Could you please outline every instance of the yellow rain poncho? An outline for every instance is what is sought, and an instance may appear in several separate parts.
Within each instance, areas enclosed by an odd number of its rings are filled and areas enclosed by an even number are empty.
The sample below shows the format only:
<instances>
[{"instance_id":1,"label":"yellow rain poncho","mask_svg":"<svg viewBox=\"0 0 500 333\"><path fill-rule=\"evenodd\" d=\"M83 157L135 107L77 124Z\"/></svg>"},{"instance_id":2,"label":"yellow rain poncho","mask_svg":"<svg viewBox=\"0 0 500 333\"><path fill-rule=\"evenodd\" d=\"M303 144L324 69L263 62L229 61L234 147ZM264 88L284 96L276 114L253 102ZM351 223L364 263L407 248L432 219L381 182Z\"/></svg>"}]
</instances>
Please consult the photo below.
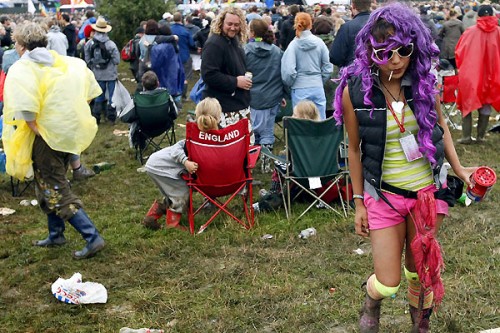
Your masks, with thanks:
<instances>
[{"instance_id":1,"label":"yellow rain poncho","mask_svg":"<svg viewBox=\"0 0 500 333\"><path fill-rule=\"evenodd\" d=\"M43 65L24 58L17 61L10 69L6 78L4 94L4 112L3 143L6 155L6 170L8 174L18 179L23 180L32 176L33 172L31 155L35 135L24 120L18 119L21 111L28 111L36 114L36 123L42 138L53 150L75 154L79 154L91 144L97 132L97 125L95 119L91 114L88 102L102 93L100 88L92 73L81 59L62 56L51 50L54 61L53 66Z\"/></svg>"}]
</instances>

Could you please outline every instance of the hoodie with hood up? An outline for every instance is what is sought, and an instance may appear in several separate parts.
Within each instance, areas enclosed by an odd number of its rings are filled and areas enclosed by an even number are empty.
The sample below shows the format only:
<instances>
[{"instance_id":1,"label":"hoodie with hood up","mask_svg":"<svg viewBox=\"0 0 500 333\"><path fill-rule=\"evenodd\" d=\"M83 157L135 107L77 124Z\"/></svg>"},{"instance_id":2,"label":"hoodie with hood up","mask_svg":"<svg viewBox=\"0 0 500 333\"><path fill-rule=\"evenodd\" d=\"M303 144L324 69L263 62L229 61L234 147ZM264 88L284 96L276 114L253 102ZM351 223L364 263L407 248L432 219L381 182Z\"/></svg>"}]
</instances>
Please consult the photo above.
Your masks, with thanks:
<instances>
[{"instance_id":1,"label":"hoodie with hood up","mask_svg":"<svg viewBox=\"0 0 500 333\"><path fill-rule=\"evenodd\" d=\"M328 49L322 40L312 34L308 29L302 32L300 37L296 37L289 45L284 54L282 60L281 73L284 84L292 89L319 87L323 88L324 82L329 79L334 67L329 60L329 53Z\"/></svg>"}]
</instances>

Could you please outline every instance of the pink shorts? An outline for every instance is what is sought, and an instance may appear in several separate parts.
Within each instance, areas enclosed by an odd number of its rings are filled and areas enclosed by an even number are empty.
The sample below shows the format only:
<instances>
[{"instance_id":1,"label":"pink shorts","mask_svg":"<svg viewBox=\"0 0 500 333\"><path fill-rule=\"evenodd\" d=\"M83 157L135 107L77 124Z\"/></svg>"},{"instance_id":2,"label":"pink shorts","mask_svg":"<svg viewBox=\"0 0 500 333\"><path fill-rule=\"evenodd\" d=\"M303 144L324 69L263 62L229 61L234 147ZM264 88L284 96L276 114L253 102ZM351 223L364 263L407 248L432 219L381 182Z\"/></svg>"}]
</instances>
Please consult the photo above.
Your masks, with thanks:
<instances>
[{"instance_id":1,"label":"pink shorts","mask_svg":"<svg viewBox=\"0 0 500 333\"><path fill-rule=\"evenodd\" d=\"M364 202L367 212L368 221L370 230L376 230L394 226L405 221L405 218L415 206L417 199L407 198L400 195L384 192L384 195L396 210L392 208L385 202L382 199L376 200L366 192L364 194ZM442 200L436 199L436 210L438 214L448 215L448 204ZM435 188L434 184L422 189L422 191Z\"/></svg>"}]
</instances>

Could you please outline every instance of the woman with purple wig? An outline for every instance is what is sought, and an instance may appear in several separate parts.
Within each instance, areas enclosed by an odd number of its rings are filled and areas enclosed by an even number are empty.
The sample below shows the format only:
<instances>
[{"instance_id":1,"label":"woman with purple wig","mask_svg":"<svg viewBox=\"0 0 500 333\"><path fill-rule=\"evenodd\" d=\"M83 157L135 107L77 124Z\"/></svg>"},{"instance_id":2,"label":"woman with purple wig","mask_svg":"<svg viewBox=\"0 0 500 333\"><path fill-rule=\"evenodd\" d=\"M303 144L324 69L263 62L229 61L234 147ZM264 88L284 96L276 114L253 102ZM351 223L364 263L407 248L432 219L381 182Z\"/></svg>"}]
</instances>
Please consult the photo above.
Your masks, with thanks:
<instances>
[{"instance_id":1,"label":"woman with purple wig","mask_svg":"<svg viewBox=\"0 0 500 333\"><path fill-rule=\"evenodd\" d=\"M469 177L476 168L465 168L461 165L453 145L450 133L442 116L435 87L436 79L430 71L439 51L433 42L430 32L410 8L400 3L392 3L373 12L365 26L356 37L356 58L353 64L342 71L339 87L336 92L334 115L340 125L344 121L349 137L349 158L355 204L355 229L357 234L371 239L375 273L366 280L366 295L360 318L360 332L379 332L380 307L382 300L395 294L399 288L401 277L401 254L406 245L404 270L408 285L408 298L413 325L412 332L429 332L429 320L433 307L439 304L445 292L440 277L443 264L440 248L436 238L436 232L455 199L446 188L446 168L441 168L446 157L456 175L469 184Z\"/></svg>"}]
</instances>

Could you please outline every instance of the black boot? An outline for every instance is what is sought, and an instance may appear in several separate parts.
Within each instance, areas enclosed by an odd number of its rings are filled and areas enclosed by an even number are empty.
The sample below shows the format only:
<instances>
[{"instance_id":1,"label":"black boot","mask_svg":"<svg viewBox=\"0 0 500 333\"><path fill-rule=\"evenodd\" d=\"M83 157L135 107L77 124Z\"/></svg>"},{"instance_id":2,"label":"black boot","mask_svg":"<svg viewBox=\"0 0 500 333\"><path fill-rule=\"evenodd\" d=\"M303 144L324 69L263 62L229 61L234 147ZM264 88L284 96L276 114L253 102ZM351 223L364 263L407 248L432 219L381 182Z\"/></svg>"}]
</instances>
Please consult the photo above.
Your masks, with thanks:
<instances>
[{"instance_id":1,"label":"black boot","mask_svg":"<svg viewBox=\"0 0 500 333\"><path fill-rule=\"evenodd\" d=\"M87 243L87 245L80 251L75 251L72 256L76 259L83 259L88 258L93 256L105 246L105 242L95 227L93 223L84 211L83 209L79 209L75 215L68 221L82 236Z\"/></svg>"},{"instance_id":2,"label":"black boot","mask_svg":"<svg viewBox=\"0 0 500 333\"><path fill-rule=\"evenodd\" d=\"M110 105L108 104L105 105L106 109L106 116L107 120L113 124L116 122L117 115L116 113L116 109Z\"/></svg>"},{"instance_id":3,"label":"black boot","mask_svg":"<svg viewBox=\"0 0 500 333\"><path fill-rule=\"evenodd\" d=\"M102 102L98 102L94 101L94 105L92 109L92 117L93 115L96 119L97 124L100 124L101 114L105 105L106 104Z\"/></svg>"},{"instance_id":4,"label":"black boot","mask_svg":"<svg viewBox=\"0 0 500 333\"><path fill-rule=\"evenodd\" d=\"M54 213L47 214L48 222L48 226L49 234L47 238L43 240L34 241L33 244L35 246L39 246L43 247L52 246L62 245L66 243L66 240L63 233L65 229L65 222L58 216Z\"/></svg>"}]
</instances>

